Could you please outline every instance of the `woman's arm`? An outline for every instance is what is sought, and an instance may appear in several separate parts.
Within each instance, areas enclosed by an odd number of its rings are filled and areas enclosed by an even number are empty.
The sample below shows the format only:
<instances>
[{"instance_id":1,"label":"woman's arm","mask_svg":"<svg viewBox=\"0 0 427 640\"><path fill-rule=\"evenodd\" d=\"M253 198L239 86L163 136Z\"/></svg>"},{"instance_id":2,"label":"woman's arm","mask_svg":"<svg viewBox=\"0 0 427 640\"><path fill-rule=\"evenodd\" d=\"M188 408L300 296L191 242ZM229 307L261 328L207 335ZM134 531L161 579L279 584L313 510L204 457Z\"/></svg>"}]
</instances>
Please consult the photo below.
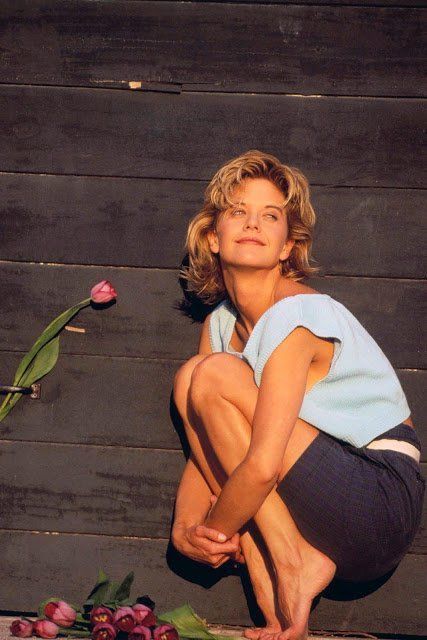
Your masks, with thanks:
<instances>
[{"instance_id":1,"label":"woman's arm","mask_svg":"<svg viewBox=\"0 0 427 640\"><path fill-rule=\"evenodd\" d=\"M203 522L211 506L210 498L212 493L191 452L183 473L178 489L175 506L175 517L172 532L173 537L176 530L189 527Z\"/></svg>"},{"instance_id":2,"label":"woman's arm","mask_svg":"<svg viewBox=\"0 0 427 640\"><path fill-rule=\"evenodd\" d=\"M304 396L309 368L316 352L316 338L307 328L298 326L280 344L270 356L264 368L253 420L251 441L246 457L235 469L224 486L217 502L206 519L205 524L225 533L229 537L237 531L251 518L255 515L276 483L280 472L286 447L291 433L297 419Z\"/></svg>"},{"instance_id":3,"label":"woman's arm","mask_svg":"<svg viewBox=\"0 0 427 640\"><path fill-rule=\"evenodd\" d=\"M232 536L230 540L222 539L220 532L202 524L212 506L211 498L212 494L191 453L185 468L177 494L175 516L171 537L172 542L176 549L186 556L217 568L231 558L241 561L240 554L239 535Z\"/></svg>"}]
</instances>

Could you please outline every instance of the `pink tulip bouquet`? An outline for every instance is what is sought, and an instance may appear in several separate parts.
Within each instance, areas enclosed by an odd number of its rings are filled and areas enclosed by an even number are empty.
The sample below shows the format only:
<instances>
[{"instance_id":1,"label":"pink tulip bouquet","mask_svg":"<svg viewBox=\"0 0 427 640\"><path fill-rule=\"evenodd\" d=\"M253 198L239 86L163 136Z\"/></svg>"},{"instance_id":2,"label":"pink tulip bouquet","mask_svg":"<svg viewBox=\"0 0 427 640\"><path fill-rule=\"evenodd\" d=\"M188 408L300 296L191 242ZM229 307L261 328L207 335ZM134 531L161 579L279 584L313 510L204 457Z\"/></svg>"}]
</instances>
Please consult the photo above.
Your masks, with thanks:
<instances>
[{"instance_id":1,"label":"pink tulip bouquet","mask_svg":"<svg viewBox=\"0 0 427 640\"><path fill-rule=\"evenodd\" d=\"M87 306L92 302L99 304L104 304L116 298L117 294L111 283L107 280L103 280L92 287L90 297L73 306L62 313L47 326L26 355L22 359L17 369L13 383L13 386L29 387L49 372L56 364L59 353L59 333L70 320L83 308ZM8 393L0 407L0 421L4 419L9 412L22 396L21 391Z\"/></svg>"},{"instance_id":2,"label":"pink tulip bouquet","mask_svg":"<svg viewBox=\"0 0 427 640\"><path fill-rule=\"evenodd\" d=\"M40 603L38 610L38 619L34 621L25 617L13 621L10 626L10 631L13 636L24 638L34 636L45 638L55 638L61 636L73 638L91 638L95 640L178 640L182 639L211 640L233 640L228 637L210 633L205 620L199 617L188 604L161 615L154 614L155 604L148 595L138 597L135 601L130 598L130 591L134 576L133 572L129 573L121 583L110 581L104 571L100 569L97 582L80 608L56 597L49 598Z\"/></svg>"}]
</instances>

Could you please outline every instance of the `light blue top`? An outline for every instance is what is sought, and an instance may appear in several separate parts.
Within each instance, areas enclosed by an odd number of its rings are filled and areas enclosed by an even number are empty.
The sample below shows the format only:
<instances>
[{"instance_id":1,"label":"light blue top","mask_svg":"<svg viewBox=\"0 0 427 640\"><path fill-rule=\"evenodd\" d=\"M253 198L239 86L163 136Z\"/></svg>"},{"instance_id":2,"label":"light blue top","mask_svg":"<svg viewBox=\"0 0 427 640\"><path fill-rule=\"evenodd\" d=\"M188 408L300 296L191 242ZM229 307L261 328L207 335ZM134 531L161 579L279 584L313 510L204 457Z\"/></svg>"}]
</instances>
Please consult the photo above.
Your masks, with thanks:
<instances>
[{"instance_id":1,"label":"light blue top","mask_svg":"<svg viewBox=\"0 0 427 640\"><path fill-rule=\"evenodd\" d=\"M243 351L238 352L228 347L238 313L228 298L219 303L211 313L209 332L212 351L232 353L247 362L253 370L256 386L260 386L263 368L271 354L295 327L304 326L319 337L329 337L334 339L334 353L328 375L316 383L304 396L299 417L330 435L361 448L374 438L408 418L411 412L399 380L391 364L377 343L356 318L344 305L327 294L299 294L281 299L270 307L257 321Z\"/></svg>"}]
</instances>

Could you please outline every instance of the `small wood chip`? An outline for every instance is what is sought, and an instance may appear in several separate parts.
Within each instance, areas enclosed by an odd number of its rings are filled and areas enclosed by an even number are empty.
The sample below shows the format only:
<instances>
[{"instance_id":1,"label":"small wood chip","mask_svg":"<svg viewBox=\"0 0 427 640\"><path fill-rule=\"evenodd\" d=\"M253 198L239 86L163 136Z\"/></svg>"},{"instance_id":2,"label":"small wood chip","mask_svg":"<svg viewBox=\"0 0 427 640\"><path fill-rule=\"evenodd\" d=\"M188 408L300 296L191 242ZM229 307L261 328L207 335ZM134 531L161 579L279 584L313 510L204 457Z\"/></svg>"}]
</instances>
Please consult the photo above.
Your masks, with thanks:
<instances>
[{"instance_id":1,"label":"small wood chip","mask_svg":"<svg viewBox=\"0 0 427 640\"><path fill-rule=\"evenodd\" d=\"M86 331L86 329L84 328L67 325L65 325L65 329L69 331L74 332L85 333Z\"/></svg>"}]
</instances>

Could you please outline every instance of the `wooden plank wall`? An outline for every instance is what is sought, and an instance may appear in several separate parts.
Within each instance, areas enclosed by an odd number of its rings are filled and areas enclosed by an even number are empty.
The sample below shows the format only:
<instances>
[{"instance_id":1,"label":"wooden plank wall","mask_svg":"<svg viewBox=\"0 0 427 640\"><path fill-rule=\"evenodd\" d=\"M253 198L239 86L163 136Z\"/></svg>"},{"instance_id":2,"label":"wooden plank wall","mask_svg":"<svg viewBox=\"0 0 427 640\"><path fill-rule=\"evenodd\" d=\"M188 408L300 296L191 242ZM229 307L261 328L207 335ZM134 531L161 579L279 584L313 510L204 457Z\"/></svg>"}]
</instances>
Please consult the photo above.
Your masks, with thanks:
<instances>
[{"instance_id":1,"label":"wooden plank wall","mask_svg":"<svg viewBox=\"0 0 427 640\"><path fill-rule=\"evenodd\" d=\"M106 310L85 309L72 323L86 332L62 332L59 364L43 381L40 401L24 398L0 425L1 446L0 489L0 610L33 611L42 598L54 594L77 601L92 584L100 566L117 579L134 568L138 593L150 593L160 612L187 602L212 623L261 624L247 581L226 568L215 571L179 557L168 543L175 494L185 462L183 437L170 400L174 371L196 351L200 325L179 312L179 273L187 223L200 207L207 182L220 165L250 148L262 149L303 170L309 178L318 218L313 253L323 272L309 284L343 302L361 321L389 357L406 392L415 423L426 448L425 401L426 356L423 335L425 261L422 144L425 93L423 83L425 11L423 2L376 0L232 3L224 2L3 0L0 5L0 106L1 267L0 382L8 384L23 353L52 318L87 295L93 283L109 278L118 291L118 303ZM421 634L426 631L422 603L427 547L424 521L412 548L391 579L377 591L357 601L323 597L311 617L311 629Z\"/></svg>"}]
</instances>

